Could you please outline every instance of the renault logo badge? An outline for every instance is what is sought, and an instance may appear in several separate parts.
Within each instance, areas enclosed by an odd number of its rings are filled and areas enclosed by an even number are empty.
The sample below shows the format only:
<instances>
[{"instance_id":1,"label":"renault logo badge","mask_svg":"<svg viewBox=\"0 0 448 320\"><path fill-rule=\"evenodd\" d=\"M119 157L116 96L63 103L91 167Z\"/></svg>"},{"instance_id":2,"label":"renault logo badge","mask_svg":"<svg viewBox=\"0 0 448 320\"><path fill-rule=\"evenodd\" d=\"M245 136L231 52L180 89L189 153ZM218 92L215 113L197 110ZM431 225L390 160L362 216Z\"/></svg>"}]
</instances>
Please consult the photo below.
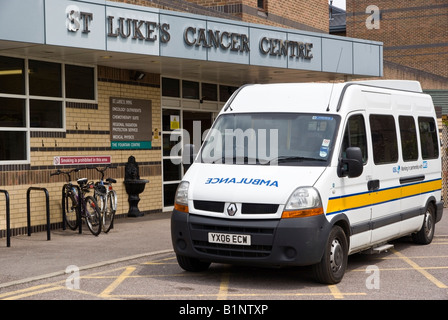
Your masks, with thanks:
<instances>
[{"instance_id":1,"label":"renault logo badge","mask_svg":"<svg viewBox=\"0 0 448 320\"><path fill-rule=\"evenodd\" d=\"M237 207L235 203L232 203L228 206L227 211L227 212L229 216L233 216L235 215L237 211Z\"/></svg>"}]
</instances>

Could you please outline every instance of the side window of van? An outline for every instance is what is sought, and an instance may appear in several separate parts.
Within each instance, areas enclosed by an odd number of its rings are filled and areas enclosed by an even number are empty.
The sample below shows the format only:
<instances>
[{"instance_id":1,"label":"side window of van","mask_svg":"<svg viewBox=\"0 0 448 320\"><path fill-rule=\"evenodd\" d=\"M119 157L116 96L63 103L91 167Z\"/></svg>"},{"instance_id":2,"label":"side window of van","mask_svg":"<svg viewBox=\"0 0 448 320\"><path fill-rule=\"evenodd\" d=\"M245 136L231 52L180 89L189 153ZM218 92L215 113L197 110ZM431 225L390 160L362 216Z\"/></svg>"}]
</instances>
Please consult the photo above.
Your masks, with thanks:
<instances>
[{"instance_id":1,"label":"side window of van","mask_svg":"<svg viewBox=\"0 0 448 320\"><path fill-rule=\"evenodd\" d=\"M341 157L345 159L345 150L349 147L359 147L362 152L363 163L365 164L367 161L367 140L366 136L365 123L363 115L359 114L350 117L346 126L341 150Z\"/></svg>"},{"instance_id":2,"label":"side window of van","mask_svg":"<svg viewBox=\"0 0 448 320\"><path fill-rule=\"evenodd\" d=\"M436 128L437 128L435 122L433 118L425 117L419 117L418 120L420 137L420 141L422 153L422 159L431 159L438 158L439 154L438 145L438 134Z\"/></svg>"},{"instance_id":3,"label":"side window of van","mask_svg":"<svg viewBox=\"0 0 448 320\"><path fill-rule=\"evenodd\" d=\"M399 122L401 142L401 148L404 161L414 161L418 159L418 150L417 135L414 117L410 116L399 116Z\"/></svg>"},{"instance_id":4,"label":"side window of van","mask_svg":"<svg viewBox=\"0 0 448 320\"><path fill-rule=\"evenodd\" d=\"M370 115L370 121L372 141L374 164L381 164L394 163L398 161L398 154L397 139L396 128L394 118L392 115Z\"/></svg>"}]
</instances>

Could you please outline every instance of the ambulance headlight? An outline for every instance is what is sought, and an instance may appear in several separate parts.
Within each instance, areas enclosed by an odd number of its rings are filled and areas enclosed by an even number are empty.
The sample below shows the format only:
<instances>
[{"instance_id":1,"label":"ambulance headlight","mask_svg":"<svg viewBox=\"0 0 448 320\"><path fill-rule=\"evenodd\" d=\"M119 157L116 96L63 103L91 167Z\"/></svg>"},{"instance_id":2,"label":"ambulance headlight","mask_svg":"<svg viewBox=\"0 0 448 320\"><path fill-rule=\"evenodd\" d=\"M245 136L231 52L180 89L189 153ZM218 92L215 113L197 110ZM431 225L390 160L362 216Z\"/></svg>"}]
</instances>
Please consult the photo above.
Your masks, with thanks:
<instances>
[{"instance_id":1,"label":"ambulance headlight","mask_svg":"<svg viewBox=\"0 0 448 320\"><path fill-rule=\"evenodd\" d=\"M186 181L182 181L179 185L176 192L175 197L175 203L174 208L175 210L188 213L188 196L189 182Z\"/></svg>"},{"instance_id":2,"label":"ambulance headlight","mask_svg":"<svg viewBox=\"0 0 448 320\"><path fill-rule=\"evenodd\" d=\"M318 191L313 187L299 187L293 192L286 203L284 210L282 214L282 218L308 217L323 214L323 209L321 199Z\"/></svg>"}]
</instances>

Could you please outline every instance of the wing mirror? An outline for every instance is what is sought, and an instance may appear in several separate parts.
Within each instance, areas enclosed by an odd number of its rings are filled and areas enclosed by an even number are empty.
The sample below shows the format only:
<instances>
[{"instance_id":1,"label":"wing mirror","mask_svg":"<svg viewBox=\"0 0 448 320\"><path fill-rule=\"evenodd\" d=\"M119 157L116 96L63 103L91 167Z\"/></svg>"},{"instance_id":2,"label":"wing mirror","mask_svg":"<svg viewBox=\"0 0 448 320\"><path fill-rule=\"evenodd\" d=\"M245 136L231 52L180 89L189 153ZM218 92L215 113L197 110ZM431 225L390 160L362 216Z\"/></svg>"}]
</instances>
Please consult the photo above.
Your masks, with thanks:
<instances>
[{"instance_id":1,"label":"wing mirror","mask_svg":"<svg viewBox=\"0 0 448 320\"><path fill-rule=\"evenodd\" d=\"M357 177L361 175L363 171L363 166L362 153L360 147L350 147L346 149L346 158L340 158L338 164L337 173L339 177L343 177L348 176L349 178L353 177Z\"/></svg>"}]
</instances>

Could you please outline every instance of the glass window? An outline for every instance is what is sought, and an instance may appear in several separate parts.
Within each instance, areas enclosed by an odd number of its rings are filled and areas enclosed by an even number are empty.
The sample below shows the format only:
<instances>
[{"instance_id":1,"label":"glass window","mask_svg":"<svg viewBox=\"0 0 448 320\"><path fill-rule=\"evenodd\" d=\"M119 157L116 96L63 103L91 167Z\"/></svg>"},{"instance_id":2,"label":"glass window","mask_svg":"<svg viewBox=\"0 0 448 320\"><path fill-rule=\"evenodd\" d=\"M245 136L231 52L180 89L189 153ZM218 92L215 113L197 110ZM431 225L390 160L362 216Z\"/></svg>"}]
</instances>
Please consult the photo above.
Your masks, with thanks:
<instances>
[{"instance_id":1,"label":"glass window","mask_svg":"<svg viewBox=\"0 0 448 320\"><path fill-rule=\"evenodd\" d=\"M61 64L55 63L32 60L29 60L29 67L30 71L29 76L29 89L30 95L58 97L62 97Z\"/></svg>"},{"instance_id":2,"label":"glass window","mask_svg":"<svg viewBox=\"0 0 448 320\"><path fill-rule=\"evenodd\" d=\"M224 102L226 102L231 96L238 88L236 87L224 85L220 85L219 88L219 101Z\"/></svg>"},{"instance_id":3,"label":"glass window","mask_svg":"<svg viewBox=\"0 0 448 320\"><path fill-rule=\"evenodd\" d=\"M72 65L65 65L65 83L66 97L76 99L95 100L95 83L94 68Z\"/></svg>"},{"instance_id":4,"label":"glass window","mask_svg":"<svg viewBox=\"0 0 448 320\"><path fill-rule=\"evenodd\" d=\"M176 184L166 184L163 186L164 196L164 206L166 207L173 206L174 204L175 195L178 185L178 183L174 183Z\"/></svg>"},{"instance_id":5,"label":"glass window","mask_svg":"<svg viewBox=\"0 0 448 320\"><path fill-rule=\"evenodd\" d=\"M217 101L218 97L218 93L217 86L216 84L203 83L201 84L202 94L201 99L204 100L213 101Z\"/></svg>"},{"instance_id":6,"label":"glass window","mask_svg":"<svg viewBox=\"0 0 448 320\"><path fill-rule=\"evenodd\" d=\"M437 138L438 140L438 135L437 128L436 124L433 118L425 117L419 117L418 120L419 125L420 141L422 153L422 159L433 159L438 158L439 154L438 143Z\"/></svg>"},{"instance_id":7,"label":"glass window","mask_svg":"<svg viewBox=\"0 0 448 320\"><path fill-rule=\"evenodd\" d=\"M198 82L188 81L183 80L182 83L182 96L183 98L192 99L199 99L199 84Z\"/></svg>"},{"instance_id":8,"label":"glass window","mask_svg":"<svg viewBox=\"0 0 448 320\"><path fill-rule=\"evenodd\" d=\"M399 116L399 122L401 142L401 146L403 158L404 161L414 161L418 159L418 153L417 136L415 122L413 116Z\"/></svg>"},{"instance_id":9,"label":"glass window","mask_svg":"<svg viewBox=\"0 0 448 320\"><path fill-rule=\"evenodd\" d=\"M0 93L17 94L25 94L25 79L24 64L24 60L22 59L7 57L0 56Z\"/></svg>"},{"instance_id":10,"label":"glass window","mask_svg":"<svg viewBox=\"0 0 448 320\"><path fill-rule=\"evenodd\" d=\"M163 134L163 156L171 156L172 151L175 147L179 149L178 146L176 147L180 142L181 144L181 139L182 137L180 131L178 134L173 132L170 134ZM180 156L180 154L176 154L173 156Z\"/></svg>"},{"instance_id":11,"label":"glass window","mask_svg":"<svg viewBox=\"0 0 448 320\"><path fill-rule=\"evenodd\" d=\"M335 136L340 118L336 116L313 114L285 113L260 113L240 114L223 114L217 119L204 143L201 154L203 162L210 163L241 164L263 164L293 166L326 166L330 159L336 137Z\"/></svg>"},{"instance_id":12,"label":"glass window","mask_svg":"<svg viewBox=\"0 0 448 320\"><path fill-rule=\"evenodd\" d=\"M170 159L164 159L163 162L164 167L163 170L163 181L177 181L182 179L181 177L181 173L182 167L181 169L181 164L174 164L172 160Z\"/></svg>"},{"instance_id":13,"label":"glass window","mask_svg":"<svg viewBox=\"0 0 448 320\"><path fill-rule=\"evenodd\" d=\"M162 113L162 131L170 131L178 129L180 129L180 110L168 109L164 109Z\"/></svg>"},{"instance_id":14,"label":"glass window","mask_svg":"<svg viewBox=\"0 0 448 320\"><path fill-rule=\"evenodd\" d=\"M341 151L341 157L344 158L346 157L345 150L349 147L358 147L361 149L363 161L364 165L366 163L368 158L367 147L367 140L366 136L365 123L363 115L359 114L349 117L347 125L345 131Z\"/></svg>"},{"instance_id":15,"label":"glass window","mask_svg":"<svg viewBox=\"0 0 448 320\"><path fill-rule=\"evenodd\" d=\"M4 98L0 97L0 127L26 127L26 112L25 101L24 99Z\"/></svg>"},{"instance_id":16,"label":"glass window","mask_svg":"<svg viewBox=\"0 0 448 320\"><path fill-rule=\"evenodd\" d=\"M375 164L379 164L396 163L398 160L398 154L397 139L395 122L393 116L389 115L370 115L370 122L372 139L373 155Z\"/></svg>"},{"instance_id":17,"label":"glass window","mask_svg":"<svg viewBox=\"0 0 448 320\"><path fill-rule=\"evenodd\" d=\"M166 78L162 78L162 96L180 98L180 80L176 79Z\"/></svg>"},{"instance_id":18,"label":"glass window","mask_svg":"<svg viewBox=\"0 0 448 320\"><path fill-rule=\"evenodd\" d=\"M34 100L30 100L30 126L34 128L63 128L62 102L60 101Z\"/></svg>"},{"instance_id":19,"label":"glass window","mask_svg":"<svg viewBox=\"0 0 448 320\"><path fill-rule=\"evenodd\" d=\"M26 147L27 149L26 138L26 131L0 131L0 161L4 161L27 160L27 154Z\"/></svg>"}]
</instances>

